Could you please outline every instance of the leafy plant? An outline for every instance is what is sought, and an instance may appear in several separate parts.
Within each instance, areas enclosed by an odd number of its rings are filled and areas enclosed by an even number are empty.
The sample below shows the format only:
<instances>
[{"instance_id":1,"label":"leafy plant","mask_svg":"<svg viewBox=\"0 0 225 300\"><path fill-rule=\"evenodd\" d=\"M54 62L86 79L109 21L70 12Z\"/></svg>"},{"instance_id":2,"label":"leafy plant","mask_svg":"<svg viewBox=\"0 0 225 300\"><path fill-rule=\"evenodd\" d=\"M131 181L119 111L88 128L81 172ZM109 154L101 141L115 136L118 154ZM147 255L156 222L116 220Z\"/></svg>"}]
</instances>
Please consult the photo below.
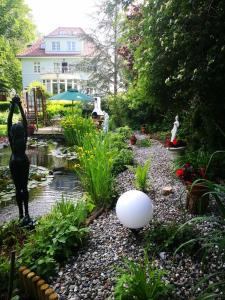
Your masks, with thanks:
<instances>
[{"instance_id":1,"label":"leafy plant","mask_svg":"<svg viewBox=\"0 0 225 300\"><path fill-rule=\"evenodd\" d=\"M140 147L150 147L151 145L151 141L148 139L140 139L139 141L138 139L136 145Z\"/></svg>"},{"instance_id":2,"label":"leafy plant","mask_svg":"<svg viewBox=\"0 0 225 300\"><path fill-rule=\"evenodd\" d=\"M128 300L132 299L145 300L151 300L164 299L170 295L172 289L172 285L166 284L163 278L166 274L164 270L158 269L152 265L145 253L145 258L143 264L130 261L126 261L125 268L120 270L120 276L117 280L115 288L115 293L114 295L116 300Z\"/></svg>"},{"instance_id":3,"label":"leafy plant","mask_svg":"<svg viewBox=\"0 0 225 300\"><path fill-rule=\"evenodd\" d=\"M146 190L147 183L147 179L148 173L150 166L150 160L147 160L144 166L138 165L135 172L135 181L136 187L144 191Z\"/></svg>"},{"instance_id":4,"label":"leafy plant","mask_svg":"<svg viewBox=\"0 0 225 300\"><path fill-rule=\"evenodd\" d=\"M109 131L108 135L110 138L111 142L111 146L114 150L115 148L119 150L124 149L126 149L128 147L126 141L126 139L123 134L120 133L110 132Z\"/></svg>"},{"instance_id":5,"label":"leafy plant","mask_svg":"<svg viewBox=\"0 0 225 300\"><path fill-rule=\"evenodd\" d=\"M73 106L68 106L68 104L62 103L54 103L48 102L46 111L47 109L48 118L52 119L53 118L57 116L63 117L68 115L72 115L81 116L81 107L78 105L77 104Z\"/></svg>"},{"instance_id":6,"label":"leafy plant","mask_svg":"<svg viewBox=\"0 0 225 300\"><path fill-rule=\"evenodd\" d=\"M198 251L201 251L201 258L204 258L205 256L211 254L217 247L217 251L222 254L224 249L225 239L224 220L217 225L217 226L212 229L207 233L203 235L202 234L198 234L194 236L190 236L190 238L185 241L184 240L177 243L177 247L174 253L175 254L179 251L185 249L190 246L196 245L197 242L198 246ZM213 217L196 217L187 222L183 224L178 228L177 232L181 231L185 230L184 229L187 225L196 224L200 225L203 224L204 226L204 221L216 221L217 224L218 220Z\"/></svg>"},{"instance_id":7,"label":"leafy plant","mask_svg":"<svg viewBox=\"0 0 225 300\"><path fill-rule=\"evenodd\" d=\"M76 204L70 201L67 201L63 199L63 200L55 205L52 210L51 213L46 216L41 218L34 233L30 235L28 239L20 253L20 258L19 262L27 266L31 269L35 271L40 275L44 277L47 277L54 274L57 263L61 262L69 257L82 242L88 230L84 226L84 222L87 216L86 202L80 201Z\"/></svg>"},{"instance_id":8,"label":"leafy plant","mask_svg":"<svg viewBox=\"0 0 225 300\"><path fill-rule=\"evenodd\" d=\"M195 170L197 170L202 167L206 168L207 165L210 158L210 153L203 151L200 150L196 151L186 151L185 154L180 157L176 159L175 164L175 169L180 168L187 163L191 164Z\"/></svg>"},{"instance_id":9,"label":"leafy plant","mask_svg":"<svg viewBox=\"0 0 225 300\"><path fill-rule=\"evenodd\" d=\"M0 283L1 281L0 292L2 292L7 291L8 285L9 275L10 267L10 263L8 259L6 257L2 256L0 258Z\"/></svg>"},{"instance_id":10,"label":"leafy plant","mask_svg":"<svg viewBox=\"0 0 225 300\"><path fill-rule=\"evenodd\" d=\"M163 251L170 252L174 252L177 248L177 246L199 236L198 230L191 224L187 223L182 228L179 224L173 223L175 222L165 224L160 222L155 222L151 228L147 233L145 237L146 242L146 246L149 252L158 254ZM196 239L196 242L188 245L184 248L182 250L190 254L194 254L198 248L199 244Z\"/></svg>"},{"instance_id":11,"label":"leafy plant","mask_svg":"<svg viewBox=\"0 0 225 300\"><path fill-rule=\"evenodd\" d=\"M206 196L207 194L212 196L215 200L221 215L223 218L224 220L225 218L225 186L221 184L218 184L208 180L204 179L199 179L195 181L194 181L191 188L195 186L196 185L201 184L205 186L208 190L202 197Z\"/></svg>"},{"instance_id":12,"label":"leafy plant","mask_svg":"<svg viewBox=\"0 0 225 300\"><path fill-rule=\"evenodd\" d=\"M0 101L0 112L5 112L9 109L10 105L10 102L8 101Z\"/></svg>"},{"instance_id":13,"label":"leafy plant","mask_svg":"<svg viewBox=\"0 0 225 300\"><path fill-rule=\"evenodd\" d=\"M118 174L123 171L126 170L128 165L132 165L133 163L134 156L132 150L126 149L121 149L121 150L117 152L113 161L113 167L112 171L114 175Z\"/></svg>"},{"instance_id":14,"label":"leafy plant","mask_svg":"<svg viewBox=\"0 0 225 300\"><path fill-rule=\"evenodd\" d=\"M121 127L116 128L115 132L120 134L122 135L124 139L128 139L130 136L132 132L131 128L130 127L126 125L127 126Z\"/></svg>"}]
</instances>

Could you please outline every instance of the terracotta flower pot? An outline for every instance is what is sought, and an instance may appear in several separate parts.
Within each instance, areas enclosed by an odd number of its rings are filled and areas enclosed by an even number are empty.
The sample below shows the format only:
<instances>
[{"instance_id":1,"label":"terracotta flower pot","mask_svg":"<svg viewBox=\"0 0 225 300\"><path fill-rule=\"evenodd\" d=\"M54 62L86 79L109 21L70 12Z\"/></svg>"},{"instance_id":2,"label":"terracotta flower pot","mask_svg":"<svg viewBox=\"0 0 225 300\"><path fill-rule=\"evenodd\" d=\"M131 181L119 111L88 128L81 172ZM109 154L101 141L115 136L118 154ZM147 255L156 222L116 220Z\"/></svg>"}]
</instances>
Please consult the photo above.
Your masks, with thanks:
<instances>
[{"instance_id":1,"label":"terracotta flower pot","mask_svg":"<svg viewBox=\"0 0 225 300\"><path fill-rule=\"evenodd\" d=\"M136 136L134 135L133 134L130 138L130 143L131 145L135 145L137 140Z\"/></svg>"},{"instance_id":2,"label":"terracotta flower pot","mask_svg":"<svg viewBox=\"0 0 225 300\"><path fill-rule=\"evenodd\" d=\"M27 128L27 132L28 136L29 136L33 135L35 130L34 126L28 126Z\"/></svg>"},{"instance_id":3,"label":"terracotta flower pot","mask_svg":"<svg viewBox=\"0 0 225 300\"><path fill-rule=\"evenodd\" d=\"M191 213L196 215L198 214L202 214L206 213L208 207L209 201L209 195L202 196L209 191L208 190L206 186L202 184L195 184L191 190L191 186L192 185L188 186L188 190L186 202L186 209Z\"/></svg>"},{"instance_id":4,"label":"terracotta flower pot","mask_svg":"<svg viewBox=\"0 0 225 300\"><path fill-rule=\"evenodd\" d=\"M143 126L141 128L141 133L145 134L146 132L146 128L147 127Z\"/></svg>"}]
</instances>

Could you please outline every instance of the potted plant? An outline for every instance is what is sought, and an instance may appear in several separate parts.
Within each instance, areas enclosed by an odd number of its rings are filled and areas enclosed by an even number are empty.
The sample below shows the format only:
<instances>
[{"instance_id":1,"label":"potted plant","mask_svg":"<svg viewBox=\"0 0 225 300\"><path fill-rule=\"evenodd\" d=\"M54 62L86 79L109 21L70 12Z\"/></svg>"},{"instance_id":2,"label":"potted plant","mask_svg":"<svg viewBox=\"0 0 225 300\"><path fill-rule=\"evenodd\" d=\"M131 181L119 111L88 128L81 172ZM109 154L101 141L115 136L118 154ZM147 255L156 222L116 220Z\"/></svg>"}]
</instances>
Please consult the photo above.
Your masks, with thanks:
<instances>
[{"instance_id":1,"label":"potted plant","mask_svg":"<svg viewBox=\"0 0 225 300\"><path fill-rule=\"evenodd\" d=\"M28 136L30 136L34 134L35 129L36 129L34 124L29 124L27 127L27 132Z\"/></svg>"},{"instance_id":2,"label":"potted plant","mask_svg":"<svg viewBox=\"0 0 225 300\"><path fill-rule=\"evenodd\" d=\"M132 134L130 138L130 143L131 145L135 145L137 140L136 136L134 135L136 134Z\"/></svg>"},{"instance_id":3,"label":"potted plant","mask_svg":"<svg viewBox=\"0 0 225 300\"><path fill-rule=\"evenodd\" d=\"M186 203L186 209L191 213L196 215L201 214L205 214L207 210L209 203L209 199L208 188L204 183L195 181L196 182L191 185L188 185L187 188L188 189Z\"/></svg>"},{"instance_id":4,"label":"potted plant","mask_svg":"<svg viewBox=\"0 0 225 300\"><path fill-rule=\"evenodd\" d=\"M146 134L146 125L144 123L141 127L141 132L142 134Z\"/></svg>"}]
</instances>

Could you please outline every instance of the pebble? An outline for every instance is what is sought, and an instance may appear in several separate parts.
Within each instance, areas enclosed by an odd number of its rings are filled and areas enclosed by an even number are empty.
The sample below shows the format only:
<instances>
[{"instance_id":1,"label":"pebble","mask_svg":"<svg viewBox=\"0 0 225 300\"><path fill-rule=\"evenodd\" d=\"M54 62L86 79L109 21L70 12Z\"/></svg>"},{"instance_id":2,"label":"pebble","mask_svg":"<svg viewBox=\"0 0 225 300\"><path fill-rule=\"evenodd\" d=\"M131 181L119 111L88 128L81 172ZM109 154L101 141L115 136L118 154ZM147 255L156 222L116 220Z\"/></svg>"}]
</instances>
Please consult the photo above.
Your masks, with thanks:
<instances>
[{"instance_id":1,"label":"pebble","mask_svg":"<svg viewBox=\"0 0 225 300\"><path fill-rule=\"evenodd\" d=\"M126 228L121 225L113 209L109 212L103 214L90 225L90 231L89 238L85 246L78 251L77 255L68 262L66 266L62 268L57 277L53 279L53 284L60 296L64 295L66 291L70 296L69 300L85 299L92 300L96 299L103 300L109 298L114 300L113 296L116 280L118 267L123 266L124 258L136 261L143 260L145 247L143 239L144 233L151 228L151 224L142 230L136 235ZM154 212L153 221L160 221L167 222L175 220L182 223L191 219L193 217L185 211L186 190L181 181L176 178L173 174L172 166L172 161L169 153L159 142L152 140L151 147L141 148L143 147L132 146L134 153L136 163L144 164L147 159L151 158L151 165L148 176L151 188L148 194L152 199L154 207ZM175 288L172 300L192 299L193 286L198 280L202 278L221 263L217 256L213 261L207 264L195 261L190 257L186 257L180 253L174 256L161 251L159 258L155 258L154 262L157 267L166 269L167 273L165 277L165 281L174 284ZM135 179L132 170L129 169L118 175L116 180L118 196L130 189L135 189L134 182ZM173 192L166 196L162 195L162 190L166 187L171 187ZM204 223L203 227L209 228L210 224Z\"/></svg>"}]
</instances>

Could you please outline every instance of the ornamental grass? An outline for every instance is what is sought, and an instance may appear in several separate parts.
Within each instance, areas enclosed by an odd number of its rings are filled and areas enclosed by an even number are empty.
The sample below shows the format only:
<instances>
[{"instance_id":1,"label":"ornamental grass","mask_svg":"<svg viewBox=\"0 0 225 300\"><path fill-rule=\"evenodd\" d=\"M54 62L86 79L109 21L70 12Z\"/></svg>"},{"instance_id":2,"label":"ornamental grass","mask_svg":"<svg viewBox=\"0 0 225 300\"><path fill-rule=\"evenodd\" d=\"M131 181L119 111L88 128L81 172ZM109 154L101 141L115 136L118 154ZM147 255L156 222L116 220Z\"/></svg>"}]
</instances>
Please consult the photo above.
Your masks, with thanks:
<instances>
[{"instance_id":1,"label":"ornamental grass","mask_svg":"<svg viewBox=\"0 0 225 300\"><path fill-rule=\"evenodd\" d=\"M75 115L69 115L64 118L61 122L61 124L64 130L64 134L66 141L66 143L70 146L76 145L78 146L82 146L85 135L89 133L93 133L95 130L95 126L91 118L85 118Z\"/></svg>"},{"instance_id":2,"label":"ornamental grass","mask_svg":"<svg viewBox=\"0 0 225 300\"><path fill-rule=\"evenodd\" d=\"M111 201L113 185L113 174L112 176L113 161L116 154L116 150L112 150L110 146L111 140L109 136L102 133L93 132L85 135L83 139L83 146L77 147L78 156L79 160L79 165L76 165L76 171L81 181L83 187L90 195L94 204L98 207L105 207L109 205Z\"/></svg>"}]
</instances>

